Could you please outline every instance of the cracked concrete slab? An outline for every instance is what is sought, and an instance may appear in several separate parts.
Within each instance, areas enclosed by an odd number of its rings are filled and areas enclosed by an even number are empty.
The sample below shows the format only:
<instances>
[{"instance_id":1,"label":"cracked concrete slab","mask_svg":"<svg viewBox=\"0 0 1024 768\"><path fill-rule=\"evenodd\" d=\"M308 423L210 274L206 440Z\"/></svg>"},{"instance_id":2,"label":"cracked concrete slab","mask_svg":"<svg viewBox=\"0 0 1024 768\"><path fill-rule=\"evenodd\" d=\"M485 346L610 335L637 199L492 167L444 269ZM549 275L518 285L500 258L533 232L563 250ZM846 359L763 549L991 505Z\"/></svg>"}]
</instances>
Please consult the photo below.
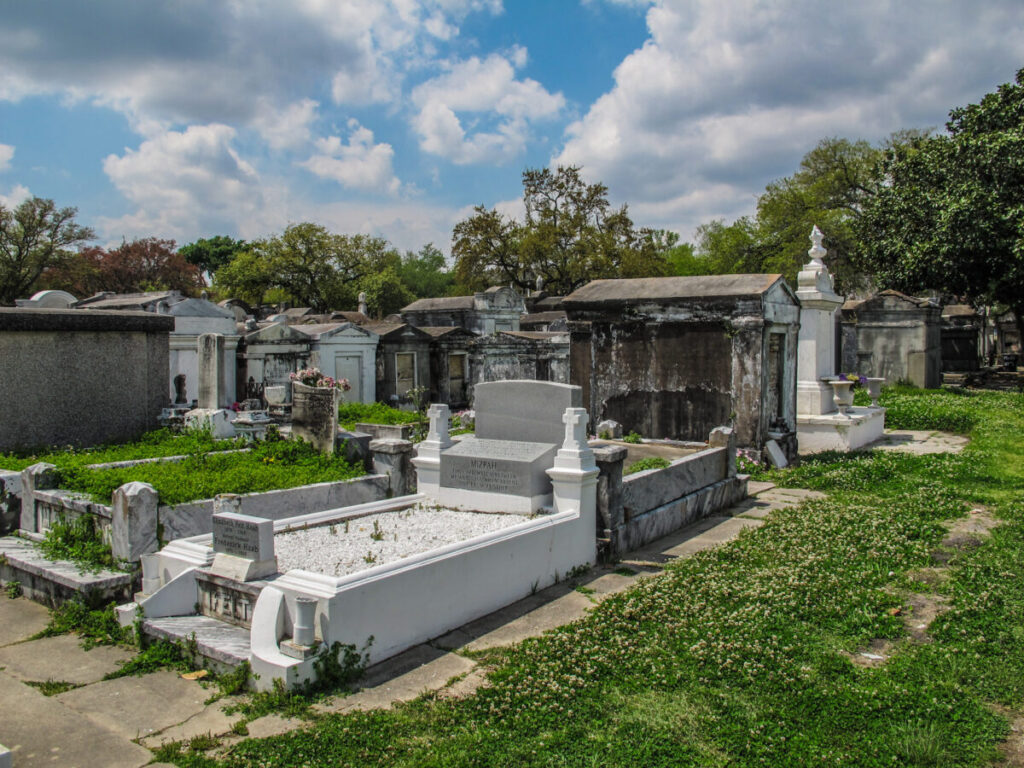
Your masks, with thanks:
<instances>
[{"instance_id":1,"label":"cracked concrete slab","mask_svg":"<svg viewBox=\"0 0 1024 768\"><path fill-rule=\"evenodd\" d=\"M15 599L0 595L0 647L25 640L45 628L49 622L49 612L47 608L24 597Z\"/></svg>"},{"instance_id":2,"label":"cracked concrete slab","mask_svg":"<svg viewBox=\"0 0 1024 768\"><path fill-rule=\"evenodd\" d=\"M4 673L0 673L0 700L3 704L3 717L0 723L0 741L12 751L13 760L17 768L31 768L59 766L63 768L139 768L148 764L152 759L152 752L105 728L98 727L94 721L66 707L55 697L47 697Z\"/></svg>"},{"instance_id":3,"label":"cracked concrete slab","mask_svg":"<svg viewBox=\"0 0 1024 768\"><path fill-rule=\"evenodd\" d=\"M187 720L204 710L204 701L212 694L196 682L184 680L175 672L163 670L137 677L130 676L97 683L73 690L54 697L64 705L77 711L100 726L127 739L142 738Z\"/></svg>"},{"instance_id":4,"label":"cracked concrete slab","mask_svg":"<svg viewBox=\"0 0 1024 768\"><path fill-rule=\"evenodd\" d=\"M241 712L229 715L224 712L224 708L239 701L241 697L229 697L208 705L200 712L184 721L142 739L141 742L145 747L154 748L168 742L188 740L194 737L208 734L217 737L230 733L234 724L243 718Z\"/></svg>"},{"instance_id":5,"label":"cracked concrete slab","mask_svg":"<svg viewBox=\"0 0 1024 768\"><path fill-rule=\"evenodd\" d=\"M130 649L112 646L97 646L87 651L81 647L81 639L76 635L62 635L8 646L0 649L0 666L19 679L41 682L49 680L69 682L78 685L84 685L102 680L105 675L116 671L123 662L135 655Z\"/></svg>"}]
</instances>

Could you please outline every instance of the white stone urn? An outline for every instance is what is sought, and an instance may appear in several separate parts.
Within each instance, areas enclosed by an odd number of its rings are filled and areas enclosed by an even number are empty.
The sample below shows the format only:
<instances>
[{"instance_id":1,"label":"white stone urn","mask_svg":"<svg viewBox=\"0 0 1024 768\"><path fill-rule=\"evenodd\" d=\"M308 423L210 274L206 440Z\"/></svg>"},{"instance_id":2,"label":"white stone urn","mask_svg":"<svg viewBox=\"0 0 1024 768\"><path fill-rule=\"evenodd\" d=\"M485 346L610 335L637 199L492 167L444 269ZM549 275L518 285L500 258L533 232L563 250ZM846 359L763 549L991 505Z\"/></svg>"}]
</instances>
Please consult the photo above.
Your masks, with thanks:
<instances>
[{"instance_id":1,"label":"white stone urn","mask_svg":"<svg viewBox=\"0 0 1024 768\"><path fill-rule=\"evenodd\" d=\"M882 385L886 379L878 377L866 377L867 389L872 402L872 407L876 408L879 407L878 402L880 395Z\"/></svg>"},{"instance_id":2,"label":"white stone urn","mask_svg":"<svg viewBox=\"0 0 1024 768\"><path fill-rule=\"evenodd\" d=\"M840 414L845 415L849 407L853 405L854 394L852 390L854 382L840 379L831 381L834 393L833 400Z\"/></svg>"}]
</instances>

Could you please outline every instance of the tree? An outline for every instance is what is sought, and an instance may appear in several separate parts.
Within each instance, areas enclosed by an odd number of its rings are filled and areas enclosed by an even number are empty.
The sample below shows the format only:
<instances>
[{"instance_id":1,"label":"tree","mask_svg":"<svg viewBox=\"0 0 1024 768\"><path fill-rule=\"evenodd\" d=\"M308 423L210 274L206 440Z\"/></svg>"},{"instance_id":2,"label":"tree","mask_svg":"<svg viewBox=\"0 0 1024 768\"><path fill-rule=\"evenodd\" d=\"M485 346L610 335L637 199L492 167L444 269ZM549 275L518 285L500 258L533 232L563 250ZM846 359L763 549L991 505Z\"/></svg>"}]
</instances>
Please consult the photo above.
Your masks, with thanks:
<instances>
[{"instance_id":1,"label":"tree","mask_svg":"<svg viewBox=\"0 0 1024 768\"><path fill-rule=\"evenodd\" d=\"M98 247L87 248L69 258L59 266L46 271L40 281L48 287L61 288L79 296L89 296L101 291L125 293L159 290L176 290L186 294L193 294L204 285L199 268L188 263L176 250L174 241L154 238L144 238L122 243L118 248L110 250Z\"/></svg>"},{"instance_id":2,"label":"tree","mask_svg":"<svg viewBox=\"0 0 1024 768\"><path fill-rule=\"evenodd\" d=\"M528 169L523 173L525 220L521 223L506 218L497 211L478 206L471 217L456 225L453 234L453 255L456 260L456 275L461 285L474 291L493 284L512 284L524 292L533 290L539 278L549 293L566 294L594 279L612 277L636 277L667 274L668 268L651 230L636 230L625 206L613 210L607 198L608 189L602 184L585 184L576 166L560 167L556 169Z\"/></svg>"},{"instance_id":3,"label":"tree","mask_svg":"<svg viewBox=\"0 0 1024 768\"><path fill-rule=\"evenodd\" d=\"M398 273L402 283L414 298L425 298L446 296L455 284L455 275L448 271L444 254L431 243L427 243L418 253L408 252L402 258Z\"/></svg>"},{"instance_id":4,"label":"tree","mask_svg":"<svg viewBox=\"0 0 1024 768\"><path fill-rule=\"evenodd\" d=\"M27 296L45 270L63 263L72 255L68 248L83 244L94 237L93 231L76 223L74 219L77 213L76 208L57 209L52 200L32 197L11 210L0 204L0 304L13 305L16 298Z\"/></svg>"},{"instance_id":5,"label":"tree","mask_svg":"<svg viewBox=\"0 0 1024 768\"><path fill-rule=\"evenodd\" d=\"M377 318L396 313L403 307L412 302L416 298L404 283L394 266L388 266L383 269L369 273L360 280L358 286L359 290L366 294L367 308L370 315Z\"/></svg>"},{"instance_id":6,"label":"tree","mask_svg":"<svg viewBox=\"0 0 1024 768\"><path fill-rule=\"evenodd\" d=\"M331 233L321 225L306 222L288 226L281 235L252 242L229 263L216 272L215 281L218 287L227 291L236 291L240 297L256 300L272 289L282 289L298 306L309 306L319 312L355 307L360 282L365 276L392 268L396 271L401 262L398 252L383 238L360 235L339 235Z\"/></svg>"},{"instance_id":7,"label":"tree","mask_svg":"<svg viewBox=\"0 0 1024 768\"><path fill-rule=\"evenodd\" d=\"M951 110L946 135L913 138L909 143L893 146L886 152L882 168L885 182L865 208L858 230L866 248L862 261L883 286L910 292L933 289L963 297L976 304L999 302L1013 309L1019 328L1024 335L1024 124L1024 68L1016 73L1015 83L1004 84L975 104Z\"/></svg>"},{"instance_id":8,"label":"tree","mask_svg":"<svg viewBox=\"0 0 1024 768\"><path fill-rule=\"evenodd\" d=\"M215 236L211 238L203 238L181 247L178 252L190 263L198 267L204 272L212 274L222 267L228 264L237 254L245 249L245 242L241 240L235 240L226 236Z\"/></svg>"}]
</instances>

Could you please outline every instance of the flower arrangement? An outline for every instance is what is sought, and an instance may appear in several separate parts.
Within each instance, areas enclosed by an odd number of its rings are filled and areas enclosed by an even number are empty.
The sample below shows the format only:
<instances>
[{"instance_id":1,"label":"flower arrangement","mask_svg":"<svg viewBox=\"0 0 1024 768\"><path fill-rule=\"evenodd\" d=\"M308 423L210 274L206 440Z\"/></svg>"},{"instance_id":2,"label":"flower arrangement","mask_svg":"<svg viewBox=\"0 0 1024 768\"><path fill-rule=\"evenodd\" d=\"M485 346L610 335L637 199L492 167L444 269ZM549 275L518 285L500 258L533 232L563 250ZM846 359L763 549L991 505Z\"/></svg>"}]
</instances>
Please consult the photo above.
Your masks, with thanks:
<instances>
[{"instance_id":1,"label":"flower arrangement","mask_svg":"<svg viewBox=\"0 0 1024 768\"><path fill-rule=\"evenodd\" d=\"M292 382L297 382L310 387L337 388L343 391L349 391L351 386L348 380L343 378L335 379L330 376L325 376L318 368L314 368L303 369L288 375Z\"/></svg>"},{"instance_id":2,"label":"flower arrangement","mask_svg":"<svg viewBox=\"0 0 1024 768\"><path fill-rule=\"evenodd\" d=\"M841 374L837 377L840 381L845 380L854 383L850 390L855 390L859 388L867 388L867 377L857 373L850 373L848 374Z\"/></svg>"}]
</instances>

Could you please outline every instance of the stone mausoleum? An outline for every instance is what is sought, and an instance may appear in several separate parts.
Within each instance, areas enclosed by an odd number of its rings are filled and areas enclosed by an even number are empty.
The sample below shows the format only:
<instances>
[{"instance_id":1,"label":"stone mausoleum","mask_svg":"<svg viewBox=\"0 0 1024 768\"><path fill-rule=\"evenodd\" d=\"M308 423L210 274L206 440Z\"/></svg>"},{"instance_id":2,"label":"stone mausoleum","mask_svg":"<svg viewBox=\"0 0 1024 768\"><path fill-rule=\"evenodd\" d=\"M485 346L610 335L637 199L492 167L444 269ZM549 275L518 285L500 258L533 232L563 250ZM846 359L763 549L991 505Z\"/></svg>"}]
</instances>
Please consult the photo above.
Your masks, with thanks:
<instances>
[{"instance_id":1,"label":"stone mausoleum","mask_svg":"<svg viewBox=\"0 0 1024 768\"><path fill-rule=\"evenodd\" d=\"M776 440L788 456L796 456L795 371L800 305L780 274L601 280L591 282L564 299L571 335L571 382L583 388L583 402L598 423L608 418L620 422L625 432L635 431L648 438L703 440L715 427L732 422L738 445L760 451L770 439Z\"/></svg>"}]
</instances>

